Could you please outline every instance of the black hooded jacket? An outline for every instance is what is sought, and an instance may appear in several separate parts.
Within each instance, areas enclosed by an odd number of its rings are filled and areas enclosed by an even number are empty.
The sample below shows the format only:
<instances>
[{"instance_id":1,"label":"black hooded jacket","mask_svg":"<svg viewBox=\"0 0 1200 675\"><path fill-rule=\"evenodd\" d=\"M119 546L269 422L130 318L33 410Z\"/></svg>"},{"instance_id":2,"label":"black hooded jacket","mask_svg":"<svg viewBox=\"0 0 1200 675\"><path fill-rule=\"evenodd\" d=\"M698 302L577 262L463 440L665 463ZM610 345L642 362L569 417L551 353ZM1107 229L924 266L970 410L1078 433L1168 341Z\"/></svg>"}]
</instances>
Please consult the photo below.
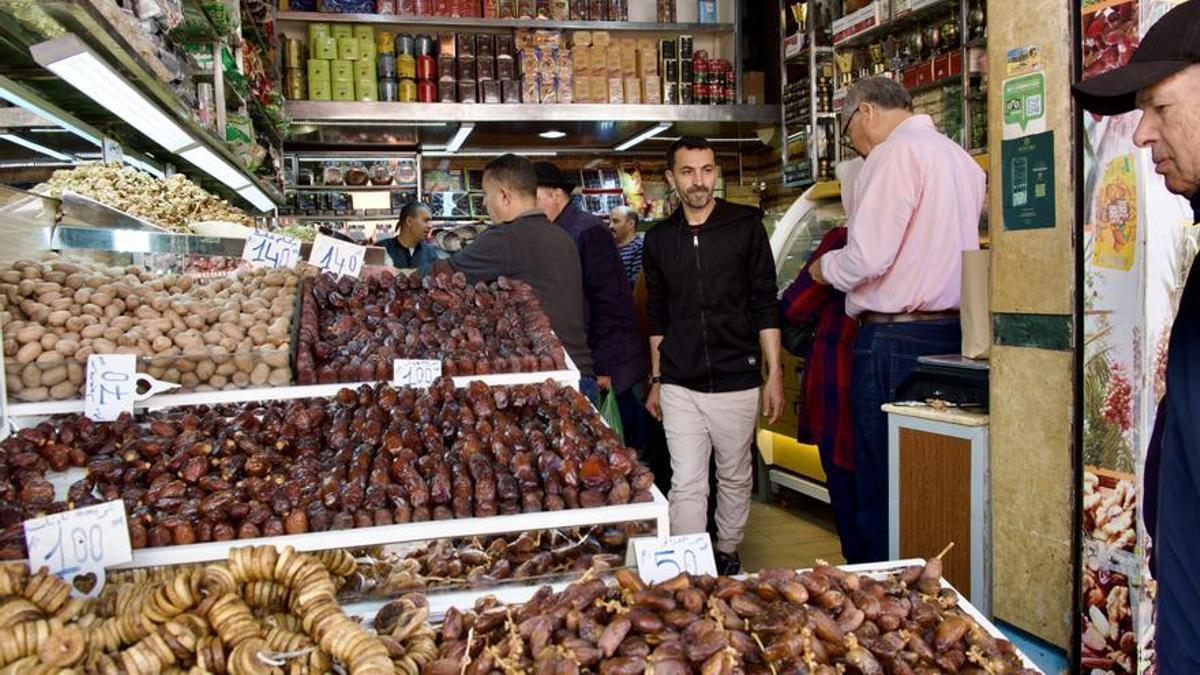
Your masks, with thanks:
<instances>
[{"instance_id":1,"label":"black hooded jacket","mask_svg":"<svg viewBox=\"0 0 1200 675\"><path fill-rule=\"evenodd\" d=\"M759 210L719 200L706 222L697 228L689 227L681 208L645 235L644 264L648 295L648 317L651 336L664 336L660 348L661 381L705 393L739 391L762 385L759 331L780 327L775 266Z\"/></svg>"}]
</instances>

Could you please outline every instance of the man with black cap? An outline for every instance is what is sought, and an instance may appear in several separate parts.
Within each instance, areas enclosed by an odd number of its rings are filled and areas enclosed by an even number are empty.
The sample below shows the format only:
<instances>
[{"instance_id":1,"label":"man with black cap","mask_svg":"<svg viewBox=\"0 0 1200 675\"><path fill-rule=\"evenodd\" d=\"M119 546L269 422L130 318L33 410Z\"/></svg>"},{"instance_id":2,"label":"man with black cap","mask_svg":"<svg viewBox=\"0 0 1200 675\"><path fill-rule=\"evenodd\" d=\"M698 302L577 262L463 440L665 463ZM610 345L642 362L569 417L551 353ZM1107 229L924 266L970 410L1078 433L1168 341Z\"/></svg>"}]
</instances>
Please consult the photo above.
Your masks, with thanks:
<instances>
[{"instance_id":1,"label":"man with black cap","mask_svg":"<svg viewBox=\"0 0 1200 675\"><path fill-rule=\"evenodd\" d=\"M648 370L646 353L638 336L631 287L612 236L599 218L580 209L571 198L576 183L552 163L540 162L535 165L538 177L537 204L547 217L570 235L578 250L583 276L584 300L584 318L598 382L601 389L611 389L617 396L622 412L622 422L631 433L626 434L632 439L639 424L639 419L625 419L636 414L640 406L634 393L634 386L646 377Z\"/></svg>"},{"instance_id":2,"label":"man with black cap","mask_svg":"<svg viewBox=\"0 0 1200 675\"><path fill-rule=\"evenodd\" d=\"M1159 671L1165 673L1200 673L1200 566L1196 555L1200 550L1200 275L1190 273L1170 337L1166 394L1161 401L1146 461L1143 507L1147 528L1153 537L1151 567L1158 581L1158 605L1155 637ZM1166 14L1149 30L1127 65L1074 86L1074 93L1082 108L1098 114L1117 115L1140 109L1143 114L1133 137L1137 146L1150 149L1156 170L1170 191L1188 198L1200 191L1200 0L1188 0Z\"/></svg>"}]
</instances>

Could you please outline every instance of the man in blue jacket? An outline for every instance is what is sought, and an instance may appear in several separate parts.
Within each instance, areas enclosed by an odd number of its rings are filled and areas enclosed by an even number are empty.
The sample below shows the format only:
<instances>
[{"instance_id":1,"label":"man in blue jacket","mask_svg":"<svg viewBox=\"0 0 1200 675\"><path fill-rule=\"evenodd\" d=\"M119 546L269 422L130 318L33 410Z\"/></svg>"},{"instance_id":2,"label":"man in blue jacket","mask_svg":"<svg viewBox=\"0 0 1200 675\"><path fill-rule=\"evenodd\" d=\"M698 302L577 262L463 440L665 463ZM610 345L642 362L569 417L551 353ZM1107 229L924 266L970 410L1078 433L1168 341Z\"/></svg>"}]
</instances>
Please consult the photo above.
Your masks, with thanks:
<instances>
[{"instance_id":1,"label":"man in blue jacket","mask_svg":"<svg viewBox=\"0 0 1200 675\"><path fill-rule=\"evenodd\" d=\"M380 244L387 252L395 266L402 269L414 269L435 261L441 258L436 248L426 240L429 236L431 215L428 205L415 201L407 204L402 208L397 225L396 237L383 240Z\"/></svg>"},{"instance_id":2,"label":"man in blue jacket","mask_svg":"<svg viewBox=\"0 0 1200 675\"><path fill-rule=\"evenodd\" d=\"M538 205L549 219L568 233L576 244L582 268L584 292L584 317L598 382L601 389L610 389L617 395L627 443L637 448L640 439L641 417L634 387L646 377L648 370L646 351L638 335L631 287L612 236L599 218L580 209L570 198L576 184L553 164L541 161L535 165L538 177Z\"/></svg>"},{"instance_id":3,"label":"man in blue jacket","mask_svg":"<svg viewBox=\"0 0 1200 675\"><path fill-rule=\"evenodd\" d=\"M1196 555L1200 548L1200 276L1192 268L1171 333L1166 378L1166 393L1161 402L1146 459L1143 505L1147 529L1153 536L1151 567L1158 581L1158 602L1155 637L1159 673L1200 673L1200 566ZM1142 110L1142 116L1134 135L1136 145L1150 150L1155 169L1171 192L1185 197L1200 192L1200 64L1200 0L1190 0L1175 7L1150 28L1128 64L1074 86L1075 97L1084 109L1107 116Z\"/></svg>"}]
</instances>

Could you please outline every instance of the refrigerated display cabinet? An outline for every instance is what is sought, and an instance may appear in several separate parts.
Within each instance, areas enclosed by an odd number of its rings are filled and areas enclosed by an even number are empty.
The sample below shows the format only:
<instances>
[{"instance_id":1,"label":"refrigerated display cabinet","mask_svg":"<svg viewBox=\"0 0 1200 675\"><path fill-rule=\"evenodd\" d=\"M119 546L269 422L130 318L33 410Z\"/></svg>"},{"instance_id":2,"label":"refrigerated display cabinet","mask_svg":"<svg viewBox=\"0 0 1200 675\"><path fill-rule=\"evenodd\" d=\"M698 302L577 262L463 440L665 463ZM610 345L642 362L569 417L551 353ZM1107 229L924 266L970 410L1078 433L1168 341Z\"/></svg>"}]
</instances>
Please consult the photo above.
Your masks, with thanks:
<instances>
[{"instance_id":1,"label":"refrigerated display cabinet","mask_svg":"<svg viewBox=\"0 0 1200 675\"><path fill-rule=\"evenodd\" d=\"M782 356L785 400L784 413L776 424L760 423L757 440L764 471L773 491L781 487L827 502L829 495L816 446L800 443L796 440L798 416L804 405L800 389L801 360L785 351ZM826 232L845 223L846 217L841 201L839 185L835 182L816 183L796 200L774 227L771 237L771 247L776 263L778 293L782 293L797 275Z\"/></svg>"}]
</instances>

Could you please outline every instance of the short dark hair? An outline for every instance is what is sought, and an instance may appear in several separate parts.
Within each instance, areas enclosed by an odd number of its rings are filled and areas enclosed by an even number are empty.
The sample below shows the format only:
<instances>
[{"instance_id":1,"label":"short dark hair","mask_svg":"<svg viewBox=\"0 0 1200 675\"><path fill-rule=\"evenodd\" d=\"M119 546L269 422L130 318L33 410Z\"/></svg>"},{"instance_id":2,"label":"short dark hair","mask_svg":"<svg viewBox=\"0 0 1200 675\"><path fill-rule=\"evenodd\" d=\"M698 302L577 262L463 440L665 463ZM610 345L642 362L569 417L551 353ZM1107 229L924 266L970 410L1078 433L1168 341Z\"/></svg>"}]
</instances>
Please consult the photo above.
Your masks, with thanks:
<instances>
[{"instance_id":1,"label":"short dark hair","mask_svg":"<svg viewBox=\"0 0 1200 675\"><path fill-rule=\"evenodd\" d=\"M407 219L416 216L418 212L423 210L432 213L430 207L423 202L414 200L405 204L400 211L397 223L397 228L402 227Z\"/></svg>"},{"instance_id":2,"label":"short dark hair","mask_svg":"<svg viewBox=\"0 0 1200 675\"><path fill-rule=\"evenodd\" d=\"M714 156L715 151L709 141L703 137L691 135L687 135L679 138L671 144L667 152L667 170L674 170L676 153L681 149L692 150L714 150Z\"/></svg>"},{"instance_id":3,"label":"short dark hair","mask_svg":"<svg viewBox=\"0 0 1200 675\"><path fill-rule=\"evenodd\" d=\"M510 153L501 156L493 160L486 165L484 171L485 175L491 175L492 179L501 184L506 186L516 194L528 197L536 198L537 194L538 181L535 166L530 160L515 154Z\"/></svg>"}]
</instances>

